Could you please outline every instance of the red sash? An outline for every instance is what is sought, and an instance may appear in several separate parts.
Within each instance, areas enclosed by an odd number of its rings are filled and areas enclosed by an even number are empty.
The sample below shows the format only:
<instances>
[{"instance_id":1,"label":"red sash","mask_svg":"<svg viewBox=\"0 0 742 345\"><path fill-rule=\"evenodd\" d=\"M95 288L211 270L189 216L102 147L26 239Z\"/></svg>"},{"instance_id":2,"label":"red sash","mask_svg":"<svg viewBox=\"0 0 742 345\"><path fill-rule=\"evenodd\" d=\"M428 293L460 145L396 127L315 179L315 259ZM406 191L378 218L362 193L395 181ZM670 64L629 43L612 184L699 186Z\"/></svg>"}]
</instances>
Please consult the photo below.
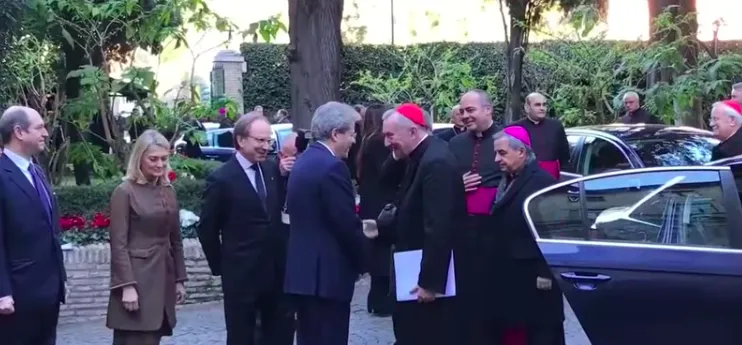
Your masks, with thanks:
<instances>
[{"instance_id":1,"label":"red sash","mask_svg":"<svg viewBox=\"0 0 742 345\"><path fill-rule=\"evenodd\" d=\"M538 161L538 165L545 171L556 178L558 180L560 176L560 164L558 160L556 161Z\"/></svg>"},{"instance_id":2,"label":"red sash","mask_svg":"<svg viewBox=\"0 0 742 345\"><path fill-rule=\"evenodd\" d=\"M468 214L473 215L489 215L489 214L497 193L497 188L493 187L478 187L477 189L466 194L466 205Z\"/></svg>"}]
</instances>

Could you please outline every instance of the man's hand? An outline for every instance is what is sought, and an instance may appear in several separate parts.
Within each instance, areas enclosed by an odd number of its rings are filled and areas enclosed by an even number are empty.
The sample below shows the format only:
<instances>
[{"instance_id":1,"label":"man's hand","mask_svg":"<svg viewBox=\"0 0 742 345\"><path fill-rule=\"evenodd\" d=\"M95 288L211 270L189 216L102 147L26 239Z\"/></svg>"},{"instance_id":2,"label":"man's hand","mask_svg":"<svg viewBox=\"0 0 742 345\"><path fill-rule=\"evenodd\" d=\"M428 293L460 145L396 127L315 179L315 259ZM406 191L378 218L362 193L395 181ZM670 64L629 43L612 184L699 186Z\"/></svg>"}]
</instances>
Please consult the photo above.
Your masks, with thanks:
<instances>
[{"instance_id":1,"label":"man's hand","mask_svg":"<svg viewBox=\"0 0 742 345\"><path fill-rule=\"evenodd\" d=\"M551 290L552 286L552 280L548 278L538 277L536 279L536 285L537 289L542 290Z\"/></svg>"},{"instance_id":2,"label":"man's hand","mask_svg":"<svg viewBox=\"0 0 742 345\"><path fill-rule=\"evenodd\" d=\"M296 156L287 156L280 158L279 166L280 170L282 176L287 176L291 171L293 167L296 160Z\"/></svg>"},{"instance_id":3,"label":"man's hand","mask_svg":"<svg viewBox=\"0 0 742 345\"><path fill-rule=\"evenodd\" d=\"M6 296L0 298L0 315L9 315L13 313L14 313L14 301L12 297L13 296Z\"/></svg>"},{"instance_id":4,"label":"man's hand","mask_svg":"<svg viewBox=\"0 0 742 345\"><path fill-rule=\"evenodd\" d=\"M470 192L476 190L481 183L482 179L480 175L475 173L469 172L468 172L463 175L463 181L465 189L466 192Z\"/></svg>"},{"instance_id":5,"label":"man's hand","mask_svg":"<svg viewBox=\"0 0 742 345\"><path fill-rule=\"evenodd\" d=\"M417 286L412 290L409 292L412 294L417 294L418 298L418 302L425 303L434 301L436 298L436 294L432 292L426 290L418 286Z\"/></svg>"},{"instance_id":6,"label":"man's hand","mask_svg":"<svg viewBox=\"0 0 742 345\"><path fill-rule=\"evenodd\" d=\"M371 239L377 238L379 234L378 232L378 228L375 220L369 219L364 219L366 220L362 220L363 230L364 235L368 238Z\"/></svg>"}]
</instances>

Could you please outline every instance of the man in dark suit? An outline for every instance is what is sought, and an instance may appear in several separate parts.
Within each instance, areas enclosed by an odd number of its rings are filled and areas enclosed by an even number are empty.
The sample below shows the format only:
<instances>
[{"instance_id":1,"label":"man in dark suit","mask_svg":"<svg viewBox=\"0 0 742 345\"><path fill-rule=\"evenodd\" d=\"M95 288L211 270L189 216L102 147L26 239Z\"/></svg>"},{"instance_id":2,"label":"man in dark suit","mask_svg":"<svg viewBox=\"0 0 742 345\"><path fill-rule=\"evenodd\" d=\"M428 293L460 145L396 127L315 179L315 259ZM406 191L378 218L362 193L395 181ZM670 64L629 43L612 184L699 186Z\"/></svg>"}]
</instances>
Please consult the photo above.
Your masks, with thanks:
<instances>
[{"instance_id":1,"label":"man in dark suit","mask_svg":"<svg viewBox=\"0 0 742 345\"><path fill-rule=\"evenodd\" d=\"M269 120L256 112L241 116L234 126L234 146L237 152L233 157L208 177L203 197L198 236L213 275L222 276L222 284L228 345L250 345L255 343L255 324L259 312L262 335L261 345L291 345L293 341L293 313L282 289L284 273L287 229L281 222L281 214L284 192L283 176L288 174L286 162L279 164L265 159L272 144Z\"/></svg>"},{"instance_id":2,"label":"man in dark suit","mask_svg":"<svg viewBox=\"0 0 742 345\"><path fill-rule=\"evenodd\" d=\"M457 163L446 142L427 133L424 113L416 104L404 104L384 115L383 132L385 143L392 151L391 157L387 159L384 170L387 175L402 176L400 181L389 181L392 185L401 184L397 200L396 220L392 234L384 234L384 229L380 225L379 236L392 239L395 252L422 250L422 259L416 286L402 287L417 295L417 301L397 302L393 316L395 337L398 345L435 344L447 345L456 343L452 309L452 298L438 298L445 292L455 233L463 223L466 216L464 186L457 168Z\"/></svg>"},{"instance_id":3,"label":"man in dark suit","mask_svg":"<svg viewBox=\"0 0 742 345\"><path fill-rule=\"evenodd\" d=\"M66 277L59 237L60 233L57 209L51 188L45 179L41 168L32 162L32 157L44 151L48 133L41 115L31 108L14 106L7 109L0 119L0 135L5 150L0 160L0 335L2 344L15 345L52 345L56 343L56 332L60 303L64 302Z\"/></svg>"},{"instance_id":4,"label":"man in dark suit","mask_svg":"<svg viewBox=\"0 0 742 345\"><path fill-rule=\"evenodd\" d=\"M355 139L356 112L350 105L330 101L316 109L311 124L312 137L316 140L297 159L288 181L287 209L291 219L284 291L295 296L295 305L297 313L297 345L348 345L350 305L358 275L364 272L368 243L363 234L360 220L355 213L355 198L348 167L343 161Z\"/></svg>"}]
</instances>

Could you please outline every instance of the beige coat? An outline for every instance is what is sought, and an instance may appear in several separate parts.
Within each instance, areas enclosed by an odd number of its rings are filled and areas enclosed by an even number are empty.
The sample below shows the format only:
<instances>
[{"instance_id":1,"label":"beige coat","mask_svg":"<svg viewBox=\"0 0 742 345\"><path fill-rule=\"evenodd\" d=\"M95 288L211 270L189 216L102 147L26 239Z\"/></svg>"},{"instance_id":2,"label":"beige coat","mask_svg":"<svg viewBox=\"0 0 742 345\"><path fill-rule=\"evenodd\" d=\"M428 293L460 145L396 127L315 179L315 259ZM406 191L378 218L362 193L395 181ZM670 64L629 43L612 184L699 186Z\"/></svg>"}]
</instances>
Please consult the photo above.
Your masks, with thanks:
<instances>
[{"instance_id":1,"label":"beige coat","mask_svg":"<svg viewBox=\"0 0 742 345\"><path fill-rule=\"evenodd\" d=\"M172 186L146 185L125 181L113 191L110 204L111 222L109 229L111 250L111 296L109 300L107 319L107 328L134 331L158 331L164 323L162 318L166 316L165 324L172 329L176 323L175 312L176 296L175 283L187 280L180 229L178 207L174 191ZM139 296L139 311L129 312L125 310L121 301L122 295L122 287L135 285Z\"/></svg>"}]
</instances>

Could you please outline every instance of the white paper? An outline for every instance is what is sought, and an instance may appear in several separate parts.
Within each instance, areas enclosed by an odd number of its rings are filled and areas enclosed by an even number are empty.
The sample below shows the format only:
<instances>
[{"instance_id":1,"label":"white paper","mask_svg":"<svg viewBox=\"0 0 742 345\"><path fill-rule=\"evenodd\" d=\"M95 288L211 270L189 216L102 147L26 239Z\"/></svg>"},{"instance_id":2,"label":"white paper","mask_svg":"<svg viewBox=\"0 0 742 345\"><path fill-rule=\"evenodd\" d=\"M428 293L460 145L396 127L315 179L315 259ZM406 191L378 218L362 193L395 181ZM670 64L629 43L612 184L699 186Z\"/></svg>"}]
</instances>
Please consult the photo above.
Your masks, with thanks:
<instances>
[{"instance_id":1,"label":"white paper","mask_svg":"<svg viewBox=\"0 0 742 345\"><path fill-rule=\"evenodd\" d=\"M393 257L395 274L396 298L397 301L411 301L417 299L417 294L410 294L417 284L420 271L420 266L422 258L422 250L412 250L414 251L396 252ZM454 260L453 253L451 253L451 259L449 263L448 275L444 294L436 297L451 297L456 296L456 288L454 266Z\"/></svg>"}]
</instances>

